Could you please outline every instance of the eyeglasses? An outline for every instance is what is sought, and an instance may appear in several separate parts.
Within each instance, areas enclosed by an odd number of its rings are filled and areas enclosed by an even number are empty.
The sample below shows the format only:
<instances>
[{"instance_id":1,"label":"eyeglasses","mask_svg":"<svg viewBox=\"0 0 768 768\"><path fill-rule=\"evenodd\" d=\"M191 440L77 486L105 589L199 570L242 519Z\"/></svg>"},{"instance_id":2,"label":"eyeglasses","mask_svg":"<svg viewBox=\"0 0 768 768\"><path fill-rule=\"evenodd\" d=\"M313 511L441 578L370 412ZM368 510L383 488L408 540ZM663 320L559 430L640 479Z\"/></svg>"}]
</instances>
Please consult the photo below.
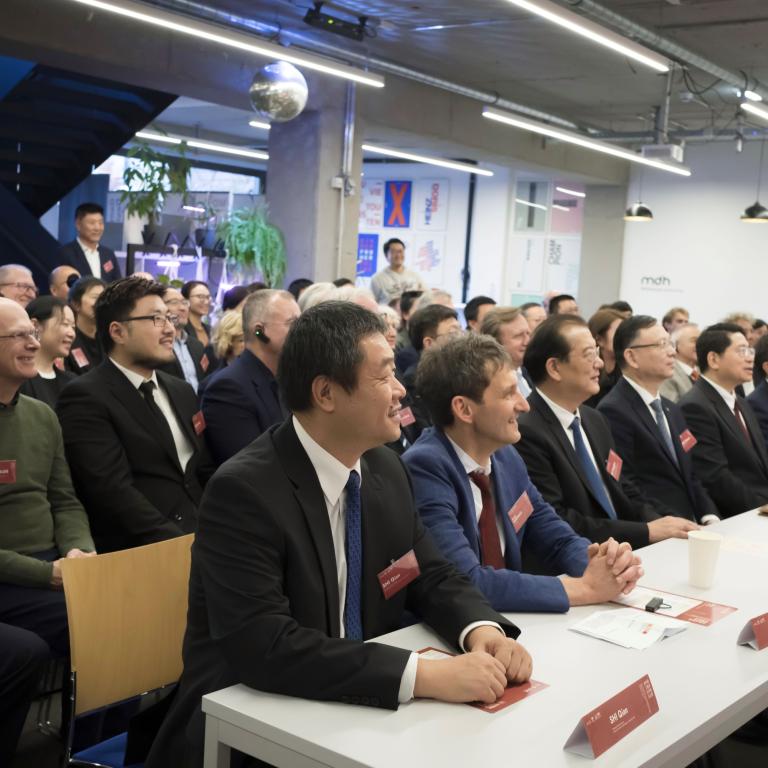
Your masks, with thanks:
<instances>
[{"instance_id":1,"label":"eyeglasses","mask_svg":"<svg viewBox=\"0 0 768 768\"><path fill-rule=\"evenodd\" d=\"M210 302L212 298L210 294L191 294L189 298L192 299L202 299L202 300Z\"/></svg>"},{"instance_id":2,"label":"eyeglasses","mask_svg":"<svg viewBox=\"0 0 768 768\"><path fill-rule=\"evenodd\" d=\"M590 363L594 363L596 359L600 357L600 350L599 346L594 346L596 347L591 347L585 350L584 351L581 356L583 360Z\"/></svg>"},{"instance_id":3,"label":"eyeglasses","mask_svg":"<svg viewBox=\"0 0 768 768\"><path fill-rule=\"evenodd\" d=\"M23 283L17 282L9 282L5 283L0 283L0 287L12 286L19 290L27 293L31 293L34 295L38 295L39 292L37 288L34 284Z\"/></svg>"},{"instance_id":4,"label":"eyeglasses","mask_svg":"<svg viewBox=\"0 0 768 768\"><path fill-rule=\"evenodd\" d=\"M744 358L755 357L755 352L754 348L747 346L743 347L737 347L733 350L740 356Z\"/></svg>"},{"instance_id":5,"label":"eyeglasses","mask_svg":"<svg viewBox=\"0 0 768 768\"><path fill-rule=\"evenodd\" d=\"M22 331L12 334L4 335L0 335L0 339L10 339L18 341L25 341L28 339L32 339L38 342L41 334L38 328L26 331Z\"/></svg>"},{"instance_id":6,"label":"eyeglasses","mask_svg":"<svg viewBox=\"0 0 768 768\"><path fill-rule=\"evenodd\" d=\"M164 328L167 322L174 326L179 319L177 315L170 314L168 315L150 315L125 318L119 322L124 322L144 320L152 320L156 328Z\"/></svg>"},{"instance_id":7,"label":"eyeglasses","mask_svg":"<svg viewBox=\"0 0 768 768\"><path fill-rule=\"evenodd\" d=\"M184 307L190 307L190 301L186 299L171 299L169 300L165 300L166 305L180 305Z\"/></svg>"},{"instance_id":8,"label":"eyeglasses","mask_svg":"<svg viewBox=\"0 0 768 768\"><path fill-rule=\"evenodd\" d=\"M653 343L644 344L638 345L633 345L628 348L630 349L656 348L661 350L674 349L674 344L669 338L665 338Z\"/></svg>"}]
</instances>

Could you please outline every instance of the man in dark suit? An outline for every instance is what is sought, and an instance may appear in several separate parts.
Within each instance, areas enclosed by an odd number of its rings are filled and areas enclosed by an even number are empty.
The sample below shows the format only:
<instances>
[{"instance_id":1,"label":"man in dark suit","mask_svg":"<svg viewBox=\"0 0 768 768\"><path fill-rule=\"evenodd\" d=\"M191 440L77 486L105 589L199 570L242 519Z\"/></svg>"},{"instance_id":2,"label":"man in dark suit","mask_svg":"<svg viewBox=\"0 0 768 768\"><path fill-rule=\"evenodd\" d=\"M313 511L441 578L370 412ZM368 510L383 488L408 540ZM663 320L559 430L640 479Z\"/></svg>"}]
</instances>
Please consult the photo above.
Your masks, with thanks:
<instances>
[{"instance_id":1,"label":"man in dark suit","mask_svg":"<svg viewBox=\"0 0 768 768\"><path fill-rule=\"evenodd\" d=\"M617 452L605 417L582 403L599 391L602 363L593 337L583 319L570 315L553 315L538 327L526 350L525 365L536 387L529 398L530 412L521 415L519 421L522 438L517 448L525 462L532 481L544 497L577 532L593 541L613 536L638 548L672 536L683 537L697 525L682 518L670 516L662 517L647 503L643 503L637 490L622 477L622 460Z\"/></svg>"},{"instance_id":2,"label":"man in dark suit","mask_svg":"<svg viewBox=\"0 0 768 768\"><path fill-rule=\"evenodd\" d=\"M768 336L764 335L759 338L755 345L755 358L753 368L753 377L754 389L747 399L754 412L759 424L765 442L768 447Z\"/></svg>"},{"instance_id":3,"label":"man in dark suit","mask_svg":"<svg viewBox=\"0 0 768 768\"><path fill-rule=\"evenodd\" d=\"M174 702L146 763L149 768L202 765L203 720L199 703L203 694L239 682L268 692L393 709L413 696L455 701L496 701L507 680L526 680L530 674L530 656L513 639L520 631L491 608L484 599L440 554L418 519L404 466L394 452L381 446L399 435L399 401L404 391L394 376L394 359L380 317L352 303L326 302L307 310L294 324L283 350L278 378L291 418L272 428L221 467L207 488L192 556L188 623L184 646L184 670ZM406 607L418 613L456 650L470 651L444 661L429 661L400 648L362 641L400 627ZM403 568L394 588L387 569L393 565Z\"/></svg>"},{"instance_id":4,"label":"man in dark suit","mask_svg":"<svg viewBox=\"0 0 768 768\"><path fill-rule=\"evenodd\" d=\"M598 411L608 419L619 453L624 461L624 473L659 512L688 518L705 524L719 521L717 509L695 473L691 453L696 442L679 407L660 395L660 385L673 374L675 362L674 350L667 331L652 316L636 315L623 321L615 332L613 344L617 364L623 375L612 390L599 404Z\"/></svg>"},{"instance_id":5,"label":"man in dark suit","mask_svg":"<svg viewBox=\"0 0 768 768\"><path fill-rule=\"evenodd\" d=\"M513 445L520 439L516 416L529 408L517 385L517 379L507 352L491 338L470 334L423 353L417 375L417 385L436 425L426 431L402 457L413 479L414 494L420 515L442 552L472 581L498 611L567 611L569 606L605 602L630 589L641 573L629 547L610 539L602 548L577 535L540 496ZM558 577L523 573L523 550L531 550L549 573L564 574Z\"/></svg>"},{"instance_id":6,"label":"man in dark suit","mask_svg":"<svg viewBox=\"0 0 768 768\"><path fill-rule=\"evenodd\" d=\"M697 442L692 451L694 467L723 518L734 515L768 503L768 455L758 421L749 403L735 393L736 387L752 378L754 354L739 326L728 323L719 323L704 329L697 342L697 356L701 375L692 388L678 403Z\"/></svg>"},{"instance_id":7,"label":"man in dark suit","mask_svg":"<svg viewBox=\"0 0 768 768\"><path fill-rule=\"evenodd\" d=\"M163 299L170 313L176 317L175 324L175 336L173 345L174 359L169 363L161 365L157 369L188 382L197 393L200 384L211 369L210 361L201 342L194 336L186 331L186 327L189 316L189 300L184 298L180 291L174 288L166 288L163 294Z\"/></svg>"},{"instance_id":8,"label":"man in dark suit","mask_svg":"<svg viewBox=\"0 0 768 768\"><path fill-rule=\"evenodd\" d=\"M263 433L266 429L284 419L285 413L280 401L275 375L288 331L300 314L300 310L292 295L286 291L263 289L248 296L242 310L245 350L234 362L220 372L208 383L203 394L202 407L207 426L206 437L215 461L220 465Z\"/></svg>"},{"instance_id":9,"label":"man in dark suit","mask_svg":"<svg viewBox=\"0 0 768 768\"><path fill-rule=\"evenodd\" d=\"M83 203L75 210L75 226L78 234L75 240L62 246L59 253L60 262L75 268L81 276L92 275L110 283L120 279L121 273L114 251L100 243L104 230L104 209L96 203Z\"/></svg>"},{"instance_id":10,"label":"man in dark suit","mask_svg":"<svg viewBox=\"0 0 768 768\"><path fill-rule=\"evenodd\" d=\"M193 389L185 382L155 369L173 358L174 321L162 299L163 286L140 278L126 278L107 287L96 303L97 332L108 359L64 389L57 409L63 430L66 453L76 490L86 509L98 551L107 552L155 542L194 531L202 489L212 468L203 438L204 424Z\"/></svg>"}]
</instances>

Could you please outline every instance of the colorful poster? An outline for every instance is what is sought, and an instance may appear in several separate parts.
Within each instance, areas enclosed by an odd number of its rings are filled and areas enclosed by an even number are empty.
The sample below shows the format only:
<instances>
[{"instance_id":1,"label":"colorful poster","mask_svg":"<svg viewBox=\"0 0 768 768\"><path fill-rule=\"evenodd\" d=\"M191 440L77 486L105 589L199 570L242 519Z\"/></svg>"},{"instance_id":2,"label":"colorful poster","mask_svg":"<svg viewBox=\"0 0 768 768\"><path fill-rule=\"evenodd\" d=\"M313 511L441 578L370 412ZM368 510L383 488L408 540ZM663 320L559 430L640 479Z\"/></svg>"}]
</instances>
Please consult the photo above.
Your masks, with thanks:
<instances>
[{"instance_id":1,"label":"colorful poster","mask_svg":"<svg viewBox=\"0 0 768 768\"><path fill-rule=\"evenodd\" d=\"M416 232L413 236L412 243L408 251L409 263L412 269L421 274L429 285L436 286L443 286L443 281L445 250L445 234Z\"/></svg>"},{"instance_id":2,"label":"colorful poster","mask_svg":"<svg viewBox=\"0 0 768 768\"><path fill-rule=\"evenodd\" d=\"M376 272L377 257L379 237L377 234L366 234L360 233L358 236L358 243L356 269L356 276L361 277L372 277Z\"/></svg>"},{"instance_id":3,"label":"colorful poster","mask_svg":"<svg viewBox=\"0 0 768 768\"><path fill-rule=\"evenodd\" d=\"M450 182L446 179L422 179L414 182L414 192L413 196L416 222L416 228L438 231L445 231L447 227L447 214L449 199Z\"/></svg>"},{"instance_id":4,"label":"colorful poster","mask_svg":"<svg viewBox=\"0 0 768 768\"><path fill-rule=\"evenodd\" d=\"M368 230L383 227L384 207L384 180L380 179L370 179L363 177L360 189L360 228Z\"/></svg>"},{"instance_id":5,"label":"colorful poster","mask_svg":"<svg viewBox=\"0 0 768 768\"><path fill-rule=\"evenodd\" d=\"M411 203L412 181L386 181L385 186L384 227L409 228L411 217Z\"/></svg>"}]
</instances>

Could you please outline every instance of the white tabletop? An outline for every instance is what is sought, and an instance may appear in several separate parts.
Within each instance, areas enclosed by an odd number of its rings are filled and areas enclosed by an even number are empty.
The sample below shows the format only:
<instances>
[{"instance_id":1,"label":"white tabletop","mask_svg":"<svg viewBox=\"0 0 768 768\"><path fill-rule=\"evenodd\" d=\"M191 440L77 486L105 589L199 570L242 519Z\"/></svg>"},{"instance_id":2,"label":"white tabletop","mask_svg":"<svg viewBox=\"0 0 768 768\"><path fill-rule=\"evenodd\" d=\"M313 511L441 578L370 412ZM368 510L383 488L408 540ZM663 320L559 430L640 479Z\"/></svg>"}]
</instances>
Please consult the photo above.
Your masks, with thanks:
<instances>
[{"instance_id":1,"label":"white tabletop","mask_svg":"<svg viewBox=\"0 0 768 768\"><path fill-rule=\"evenodd\" d=\"M203 697L203 710L211 716L280 749L262 756L277 765L367 766L373 768L440 765L446 768L465 768L485 760L517 767L584 766L584 760L561 749L580 717L647 673L651 676L661 711L595 761L599 766L685 766L768 705L768 650L761 652L736 644L738 633L749 619L768 611L768 518L749 512L708 528L726 535L713 589L700 591L687 585L687 541L674 539L641 550L646 573L642 585L738 607L737 611L709 627L687 624L688 630L643 651L626 649L569 631L567 627L604 605L575 608L567 614L507 614L523 630L520 639L535 659L533 678L549 685L548 689L493 715L466 705L417 700L392 711L338 703L321 703L260 692L238 685ZM375 641L412 649L445 645L423 624L383 636Z\"/></svg>"}]
</instances>

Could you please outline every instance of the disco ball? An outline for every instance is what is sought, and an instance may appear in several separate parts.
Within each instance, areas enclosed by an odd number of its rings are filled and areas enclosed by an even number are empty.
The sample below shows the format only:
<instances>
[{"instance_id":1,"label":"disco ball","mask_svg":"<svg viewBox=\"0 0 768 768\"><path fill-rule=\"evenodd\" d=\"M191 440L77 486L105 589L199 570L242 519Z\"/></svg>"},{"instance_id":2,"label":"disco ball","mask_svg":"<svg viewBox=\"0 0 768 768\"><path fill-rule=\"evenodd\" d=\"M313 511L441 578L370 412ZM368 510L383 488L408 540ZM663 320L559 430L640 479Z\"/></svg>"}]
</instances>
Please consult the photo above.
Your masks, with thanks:
<instances>
[{"instance_id":1,"label":"disco ball","mask_svg":"<svg viewBox=\"0 0 768 768\"><path fill-rule=\"evenodd\" d=\"M308 96L308 86L302 73L290 63L280 61L265 66L257 72L249 89L249 96L253 109L262 117L275 122L286 122L298 116L305 107Z\"/></svg>"}]
</instances>

